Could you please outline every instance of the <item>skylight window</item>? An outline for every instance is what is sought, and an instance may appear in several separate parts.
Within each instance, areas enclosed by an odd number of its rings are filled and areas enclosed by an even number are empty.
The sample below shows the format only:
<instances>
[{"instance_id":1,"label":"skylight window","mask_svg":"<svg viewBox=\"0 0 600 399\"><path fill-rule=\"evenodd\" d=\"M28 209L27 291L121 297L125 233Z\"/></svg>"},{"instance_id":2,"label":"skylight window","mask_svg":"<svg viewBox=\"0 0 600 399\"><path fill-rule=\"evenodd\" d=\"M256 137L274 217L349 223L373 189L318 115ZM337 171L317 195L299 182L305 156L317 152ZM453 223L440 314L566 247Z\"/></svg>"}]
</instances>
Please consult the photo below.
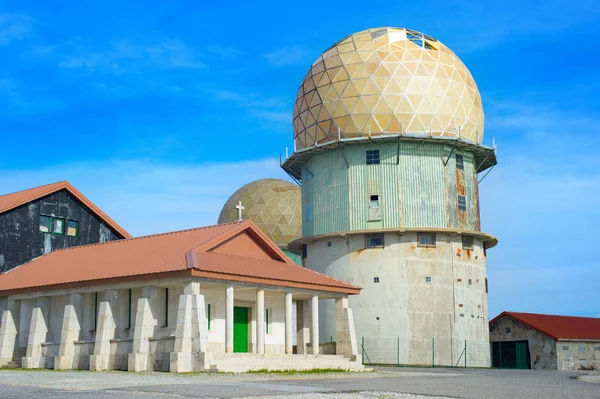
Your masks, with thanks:
<instances>
[{"instance_id":1,"label":"skylight window","mask_svg":"<svg viewBox=\"0 0 600 399\"><path fill-rule=\"evenodd\" d=\"M407 30L407 39L418 46L430 50L435 50L437 49L428 42L435 42L435 39L429 37L419 32Z\"/></svg>"}]
</instances>

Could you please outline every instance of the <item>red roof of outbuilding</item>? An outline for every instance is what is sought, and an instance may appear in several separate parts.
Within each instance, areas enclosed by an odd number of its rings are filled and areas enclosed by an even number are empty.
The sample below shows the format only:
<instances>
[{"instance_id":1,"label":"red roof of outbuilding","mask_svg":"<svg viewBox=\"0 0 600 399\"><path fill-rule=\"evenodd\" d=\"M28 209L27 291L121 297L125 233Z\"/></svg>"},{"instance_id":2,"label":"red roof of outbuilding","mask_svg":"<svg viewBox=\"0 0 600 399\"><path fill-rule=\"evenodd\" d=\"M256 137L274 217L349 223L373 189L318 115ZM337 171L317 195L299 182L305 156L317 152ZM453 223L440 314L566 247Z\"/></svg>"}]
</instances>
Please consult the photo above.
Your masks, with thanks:
<instances>
[{"instance_id":1,"label":"red roof of outbuilding","mask_svg":"<svg viewBox=\"0 0 600 399\"><path fill-rule=\"evenodd\" d=\"M41 198L45 197L61 190L67 191L87 207L98 217L124 238L131 238L132 236L86 197L67 181L59 182L3 195L0 195L0 214Z\"/></svg>"},{"instance_id":2,"label":"red roof of outbuilding","mask_svg":"<svg viewBox=\"0 0 600 399\"><path fill-rule=\"evenodd\" d=\"M600 340L600 318L595 318L538 314L510 312L505 311L490 321L490 327L502 318L506 316L513 318L528 326L537 330L557 340L562 339L585 340Z\"/></svg>"},{"instance_id":3,"label":"red roof of outbuilding","mask_svg":"<svg viewBox=\"0 0 600 399\"><path fill-rule=\"evenodd\" d=\"M0 275L0 296L13 295L21 293L48 291L81 286L94 286L169 277L201 277L215 279L352 294L358 294L361 288L296 265L251 220L244 221L156 235L62 249L51 252L28 263Z\"/></svg>"}]
</instances>

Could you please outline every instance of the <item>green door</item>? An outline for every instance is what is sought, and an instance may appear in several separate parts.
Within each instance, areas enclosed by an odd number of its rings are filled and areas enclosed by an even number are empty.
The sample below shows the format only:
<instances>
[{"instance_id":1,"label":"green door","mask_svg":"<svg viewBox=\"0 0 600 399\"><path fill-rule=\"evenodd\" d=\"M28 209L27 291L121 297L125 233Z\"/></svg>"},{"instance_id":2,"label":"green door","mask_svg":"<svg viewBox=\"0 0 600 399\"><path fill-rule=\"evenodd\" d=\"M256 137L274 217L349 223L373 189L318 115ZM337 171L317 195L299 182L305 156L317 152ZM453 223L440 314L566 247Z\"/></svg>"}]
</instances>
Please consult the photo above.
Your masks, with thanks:
<instances>
[{"instance_id":1,"label":"green door","mask_svg":"<svg viewBox=\"0 0 600 399\"><path fill-rule=\"evenodd\" d=\"M525 342L516 342L516 368L519 369L528 369L527 358L527 343Z\"/></svg>"},{"instance_id":2,"label":"green door","mask_svg":"<svg viewBox=\"0 0 600 399\"><path fill-rule=\"evenodd\" d=\"M233 334L234 342L234 352L243 353L248 353L248 308L242 307L234 307L234 336Z\"/></svg>"}]
</instances>

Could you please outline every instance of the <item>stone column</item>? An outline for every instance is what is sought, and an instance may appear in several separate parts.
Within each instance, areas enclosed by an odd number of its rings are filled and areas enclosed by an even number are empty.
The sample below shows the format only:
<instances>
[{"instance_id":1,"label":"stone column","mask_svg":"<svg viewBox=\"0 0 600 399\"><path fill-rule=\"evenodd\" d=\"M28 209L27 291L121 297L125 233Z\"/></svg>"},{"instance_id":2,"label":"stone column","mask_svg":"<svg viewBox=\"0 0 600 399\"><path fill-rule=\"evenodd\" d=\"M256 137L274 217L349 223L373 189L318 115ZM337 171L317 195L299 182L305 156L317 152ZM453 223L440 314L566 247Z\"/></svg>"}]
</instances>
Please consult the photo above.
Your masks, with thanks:
<instances>
[{"instance_id":1,"label":"stone column","mask_svg":"<svg viewBox=\"0 0 600 399\"><path fill-rule=\"evenodd\" d=\"M48 326L47 324L50 308L50 297L42 297L38 299L38 306L33 309L32 312L26 355L22 360L22 367L27 369L36 368L41 368L45 367L45 359L42 355L42 346L41 344L46 342L48 330Z\"/></svg>"},{"instance_id":2,"label":"stone column","mask_svg":"<svg viewBox=\"0 0 600 399\"><path fill-rule=\"evenodd\" d=\"M20 303L11 299L7 299L6 309L2 312L0 324L0 368L11 362L14 358L16 354L17 341L17 337L19 329L20 312Z\"/></svg>"},{"instance_id":3,"label":"stone column","mask_svg":"<svg viewBox=\"0 0 600 399\"><path fill-rule=\"evenodd\" d=\"M115 316L112 309L118 309L118 291L105 291L105 300L99 304L98 322L95 341L94 352L90 359L90 370L97 371L110 370L111 340L115 338L116 328Z\"/></svg>"},{"instance_id":4,"label":"stone column","mask_svg":"<svg viewBox=\"0 0 600 399\"><path fill-rule=\"evenodd\" d=\"M234 286L230 286L226 288L226 315L225 322L226 320L225 343L225 353L233 353L233 349L234 339L233 335L234 327Z\"/></svg>"},{"instance_id":5,"label":"stone column","mask_svg":"<svg viewBox=\"0 0 600 399\"><path fill-rule=\"evenodd\" d=\"M158 289L153 287L144 287L142 297L138 299L137 309L135 321L133 346L132 353L129 354L128 361L128 370L137 372L144 371L151 371L153 366L150 360L150 346L149 339L153 336L155 327L157 326L157 319L153 314L150 304L150 298L156 299L158 296Z\"/></svg>"},{"instance_id":6,"label":"stone column","mask_svg":"<svg viewBox=\"0 0 600 399\"><path fill-rule=\"evenodd\" d=\"M309 328L310 324L309 301L304 300L304 301L296 301L297 317L297 354L307 354L307 349L306 345L310 342L310 332Z\"/></svg>"},{"instance_id":7,"label":"stone column","mask_svg":"<svg viewBox=\"0 0 600 399\"><path fill-rule=\"evenodd\" d=\"M293 352L292 319L292 293L285 293L285 354L292 354Z\"/></svg>"},{"instance_id":8,"label":"stone column","mask_svg":"<svg viewBox=\"0 0 600 399\"><path fill-rule=\"evenodd\" d=\"M82 314L83 300L83 295L79 294L71 294L69 304L65 306L59 349L59 353L54 360L54 366L55 370L69 370L73 368L74 353L75 341L79 340L81 325L80 323Z\"/></svg>"},{"instance_id":9,"label":"stone column","mask_svg":"<svg viewBox=\"0 0 600 399\"><path fill-rule=\"evenodd\" d=\"M257 322L257 354L265 354L265 309L264 294L264 290L257 290L256 297L256 308L257 314L256 318Z\"/></svg>"},{"instance_id":10,"label":"stone column","mask_svg":"<svg viewBox=\"0 0 600 399\"><path fill-rule=\"evenodd\" d=\"M311 326L312 334L311 341L314 355L319 355L319 341L320 343L319 336L319 299L318 295L313 295L311 299L311 303L312 321Z\"/></svg>"},{"instance_id":11,"label":"stone column","mask_svg":"<svg viewBox=\"0 0 600 399\"><path fill-rule=\"evenodd\" d=\"M184 288L184 294L180 296L178 309L175 346L175 352L170 353L170 371L176 373L185 372L200 371L207 368L208 356L207 346L208 342L208 332L204 296L200 294L200 287L198 282L188 282Z\"/></svg>"},{"instance_id":12,"label":"stone column","mask_svg":"<svg viewBox=\"0 0 600 399\"><path fill-rule=\"evenodd\" d=\"M348 298L346 297L336 299L336 354L341 355L348 358L352 361L360 362L357 343L352 309L348 305Z\"/></svg>"}]
</instances>

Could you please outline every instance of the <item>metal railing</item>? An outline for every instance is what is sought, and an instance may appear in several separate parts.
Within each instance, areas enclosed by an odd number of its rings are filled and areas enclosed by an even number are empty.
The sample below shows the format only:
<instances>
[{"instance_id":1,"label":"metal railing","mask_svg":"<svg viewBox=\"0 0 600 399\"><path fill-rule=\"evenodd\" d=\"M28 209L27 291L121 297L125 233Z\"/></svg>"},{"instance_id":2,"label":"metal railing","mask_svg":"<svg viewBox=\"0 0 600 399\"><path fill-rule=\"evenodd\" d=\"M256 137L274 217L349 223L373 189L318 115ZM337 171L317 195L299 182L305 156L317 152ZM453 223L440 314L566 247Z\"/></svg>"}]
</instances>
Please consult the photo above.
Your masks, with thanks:
<instances>
[{"instance_id":1,"label":"metal railing","mask_svg":"<svg viewBox=\"0 0 600 399\"><path fill-rule=\"evenodd\" d=\"M491 355L489 342L462 340L425 339L411 342L411 350L406 343L404 348L400 337L373 338L369 337L361 337L361 349L362 363L369 366L378 365L387 366L448 367L466 367L486 368L491 367Z\"/></svg>"}]
</instances>

